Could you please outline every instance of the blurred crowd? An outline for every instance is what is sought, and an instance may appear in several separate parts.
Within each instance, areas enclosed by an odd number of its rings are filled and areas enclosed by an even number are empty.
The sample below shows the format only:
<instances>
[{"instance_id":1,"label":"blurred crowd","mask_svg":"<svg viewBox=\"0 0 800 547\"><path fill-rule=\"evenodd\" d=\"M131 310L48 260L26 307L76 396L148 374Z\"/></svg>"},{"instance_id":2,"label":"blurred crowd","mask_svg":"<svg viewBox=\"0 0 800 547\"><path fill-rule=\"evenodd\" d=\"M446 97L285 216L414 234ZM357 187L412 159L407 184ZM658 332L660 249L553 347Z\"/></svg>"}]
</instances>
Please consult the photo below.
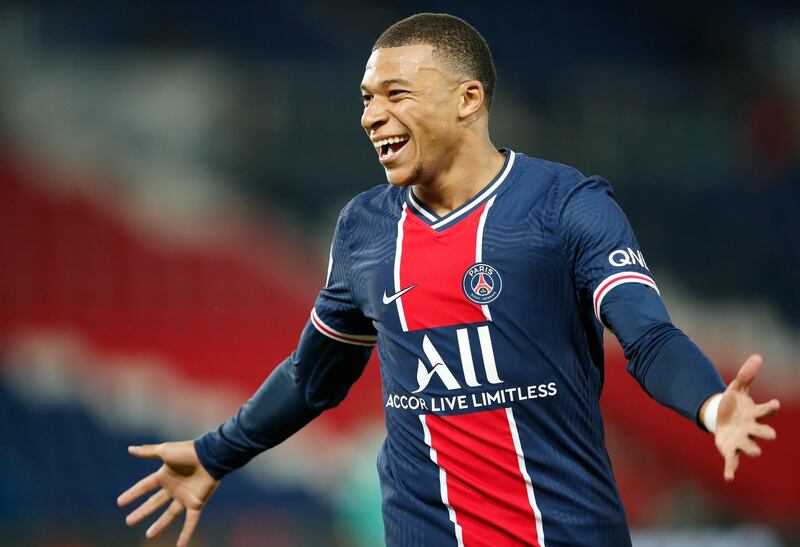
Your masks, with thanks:
<instances>
[{"instance_id":1,"label":"blurred crowd","mask_svg":"<svg viewBox=\"0 0 800 547\"><path fill-rule=\"evenodd\" d=\"M800 6L790 1L646 4L548 1L460 2L220 2L178 0L62 3L37 0L0 2L0 260L0 404L4 416L0 441L0 543L19 545L136 545L144 531L127 532L112 500L148 466L125 459L124 445L167 435L196 435L225 418L292 346L321 280L336 213L354 194L386 181L361 128L358 86L372 43L387 25L416 11L444 11L466 18L487 38L498 66L498 86L491 120L494 143L606 177L612 184L657 278L675 289L671 309L726 371L744 357L736 342L763 344L778 370L763 389L781 394L795 410L800 402L800 290L800 76ZM238 474L220 495L205 536L208 545L376 545L381 539L374 457L381 427L379 388L372 370L352 403L251 475ZM786 488L764 512L746 506L764 492L754 484L728 494L701 478L714 454L687 458L695 468L670 468L671 449L628 420L618 403L626 389L611 383L608 400L609 444L638 545L782 545L800 541L800 495ZM151 398L132 388L142 371L160 370L189 401L207 392L216 406L201 417L192 405ZM663 468L647 481L655 493L636 488L643 461ZM321 441L336 445L323 465L313 452ZM279 334L265 340L263 326L280 322ZM65 532L43 533L41 521Z\"/></svg>"}]
</instances>

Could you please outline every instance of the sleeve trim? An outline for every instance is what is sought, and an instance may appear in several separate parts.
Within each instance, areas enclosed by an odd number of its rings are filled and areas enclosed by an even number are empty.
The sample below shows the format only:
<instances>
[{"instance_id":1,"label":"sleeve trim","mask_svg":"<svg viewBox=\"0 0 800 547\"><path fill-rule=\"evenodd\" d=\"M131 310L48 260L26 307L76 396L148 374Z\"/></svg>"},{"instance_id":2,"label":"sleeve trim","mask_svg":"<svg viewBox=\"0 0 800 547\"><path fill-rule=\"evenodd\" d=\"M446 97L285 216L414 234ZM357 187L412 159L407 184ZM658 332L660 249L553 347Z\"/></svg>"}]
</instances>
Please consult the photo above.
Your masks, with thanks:
<instances>
[{"instance_id":1,"label":"sleeve trim","mask_svg":"<svg viewBox=\"0 0 800 547\"><path fill-rule=\"evenodd\" d=\"M377 335L358 335L343 333L334 329L323 322L319 317L313 307L310 316L311 322L320 333L328 337L337 341L355 345L366 346L370 347L375 345L377 341Z\"/></svg>"},{"instance_id":2,"label":"sleeve trim","mask_svg":"<svg viewBox=\"0 0 800 547\"><path fill-rule=\"evenodd\" d=\"M650 277L644 274L637 272L621 272L609 276L599 283L593 294L593 298L594 314L601 323L600 312L603 299L612 289L623 284L630 283L637 283L652 287L660 296L660 292L654 280Z\"/></svg>"}]
</instances>

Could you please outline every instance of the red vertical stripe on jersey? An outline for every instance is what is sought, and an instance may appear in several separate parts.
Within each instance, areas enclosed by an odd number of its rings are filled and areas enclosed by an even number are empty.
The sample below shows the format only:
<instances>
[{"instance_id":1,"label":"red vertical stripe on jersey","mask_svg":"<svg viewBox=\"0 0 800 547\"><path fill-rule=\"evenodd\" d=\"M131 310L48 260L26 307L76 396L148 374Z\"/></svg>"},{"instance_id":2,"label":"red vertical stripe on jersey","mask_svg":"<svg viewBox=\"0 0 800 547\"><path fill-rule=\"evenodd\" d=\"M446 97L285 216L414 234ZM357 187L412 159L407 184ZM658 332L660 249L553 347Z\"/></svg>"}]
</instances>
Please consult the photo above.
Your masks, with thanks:
<instances>
[{"instance_id":1,"label":"red vertical stripe on jersey","mask_svg":"<svg viewBox=\"0 0 800 547\"><path fill-rule=\"evenodd\" d=\"M480 306L469 300L463 292L462 280L466 270L476 262L476 252L477 232L481 214L485 208L484 204L464 218L438 233L414 214L408 214L403 225L402 257L400 267L400 289L416 283L415 288L401 297L408 330L412 330L486 321L485 316Z\"/></svg>"},{"instance_id":2,"label":"red vertical stripe on jersey","mask_svg":"<svg viewBox=\"0 0 800 547\"><path fill-rule=\"evenodd\" d=\"M448 502L453 509L463 533L464 547L493 547L503 545L527 545L540 546L534 512L528 497L525 480L521 472L507 415L504 409L493 410L453 416L426 415L426 422L431 438L431 445L437 452L437 464L445 470Z\"/></svg>"}]
</instances>

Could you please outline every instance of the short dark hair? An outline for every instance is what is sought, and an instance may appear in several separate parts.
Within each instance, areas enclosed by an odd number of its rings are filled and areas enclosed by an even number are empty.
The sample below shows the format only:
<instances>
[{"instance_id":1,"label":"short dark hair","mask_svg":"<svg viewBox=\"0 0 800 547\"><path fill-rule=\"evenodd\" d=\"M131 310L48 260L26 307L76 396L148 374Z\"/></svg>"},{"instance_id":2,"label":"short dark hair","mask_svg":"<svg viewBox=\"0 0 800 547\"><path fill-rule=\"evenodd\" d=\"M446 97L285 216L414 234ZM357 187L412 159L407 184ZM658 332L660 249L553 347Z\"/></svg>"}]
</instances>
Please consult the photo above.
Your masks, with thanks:
<instances>
[{"instance_id":1,"label":"short dark hair","mask_svg":"<svg viewBox=\"0 0 800 547\"><path fill-rule=\"evenodd\" d=\"M426 44L434 46L434 55L446 61L452 68L470 78L482 82L487 110L490 108L496 83L496 71L488 44L478 31L463 19L448 14L420 13L397 22L384 31L373 46L372 51L382 48L398 47L411 45Z\"/></svg>"}]
</instances>

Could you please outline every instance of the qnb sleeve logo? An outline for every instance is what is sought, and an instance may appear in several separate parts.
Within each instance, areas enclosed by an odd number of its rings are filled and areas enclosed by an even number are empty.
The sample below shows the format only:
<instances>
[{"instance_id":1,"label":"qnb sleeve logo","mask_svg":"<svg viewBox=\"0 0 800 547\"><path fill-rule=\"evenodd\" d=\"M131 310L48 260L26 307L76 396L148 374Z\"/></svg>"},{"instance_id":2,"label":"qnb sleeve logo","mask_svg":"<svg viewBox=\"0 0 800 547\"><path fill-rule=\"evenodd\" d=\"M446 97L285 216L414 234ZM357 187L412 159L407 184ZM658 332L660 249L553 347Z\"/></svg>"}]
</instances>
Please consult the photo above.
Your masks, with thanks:
<instances>
[{"instance_id":1,"label":"qnb sleeve logo","mask_svg":"<svg viewBox=\"0 0 800 547\"><path fill-rule=\"evenodd\" d=\"M423 392L434 377L438 378L448 390L456 390L462 387L429 338L425 335L423 341L423 351L430 364L430 370L420 358L418 362L417 375L418 388L413 393ZM477 378L468 332L466 328L456 330L459 352L464 380L469 387L477 387L481 385ZM488 326L482 326L477 329L486 380L491 384L503 383L498 374Z\"/></svg>"},{"instance_id":2,"label":"qnb sleeve logo","mask_svg":"<svg viewBox=\"0 0 800 547\"><path fill-rule=\"evenodd\" d=\"M492 302L499 296L502 288L502 281L500 276L496 269L485 263L477 263L470 267L465 273L462 280L463 290L468 299L477 304L483 305Z\"/></svg>"},{"instance_id":3,"label":"qnb sleeve logo","mask_svg":"<svg viewBox=\"0 0 800 547\"><path fill-rule=\"evenodd\" d=\"M608 257L608 260L611 265L617 267L621 267L639 265L644 268L649 270L647 265L640 250L635 251L629 247L625 249L618 249L611 252Z\"/></svg>"}]
</instances>

